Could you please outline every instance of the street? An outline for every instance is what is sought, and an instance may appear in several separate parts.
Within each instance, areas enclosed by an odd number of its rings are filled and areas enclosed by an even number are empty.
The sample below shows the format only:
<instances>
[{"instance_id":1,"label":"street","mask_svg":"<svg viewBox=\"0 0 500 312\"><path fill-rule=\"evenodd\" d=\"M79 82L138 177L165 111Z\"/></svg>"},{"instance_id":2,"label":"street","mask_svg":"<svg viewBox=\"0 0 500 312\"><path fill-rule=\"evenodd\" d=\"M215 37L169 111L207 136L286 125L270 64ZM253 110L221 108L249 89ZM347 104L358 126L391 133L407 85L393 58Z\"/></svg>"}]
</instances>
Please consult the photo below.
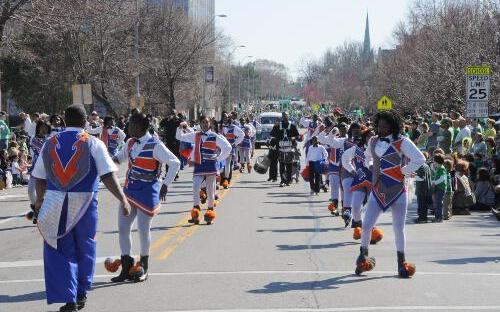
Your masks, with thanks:
<instances>
[{"instance_id":1,"label":"street","mask_svg":"<svg viewBox=\"0 0 500 312\"><path fill-rule=\"evenodd\" d=\"M384 240L369 250L377 260L376 270L359 277L354 275L354 263L359 251L359 242L352 240L352 229L345 229L340 218L331 217L327 211L328 195L310 196L308 185L302 181L287 188L279 188L276 183L265 182L267 175L237 173L232 188L219 191L218 218L213 226L190 226L187 222L192 203L191 168L170 188L167 201L153 223L150 274L146 283L111 284L109 280L114 275L105 271L103 261L108 256L119 257L117 226L117 203L106 190L100 190L100 220L98 236L98 260L93 290L89 295L86 311L373 311L477 311L481 310L500 311L500 256L498 252L500 233L497 220L489 213L475 213L470 216L454 216L452 220L441 224L414 224L415 204L411 206L407 219L407 258L417 266L417 274L410 280L398 279L396 272L396 257L390 212L383 215L378 224L385 232ZM2 241L0 252L0 311L57 311L59 305L47 306L45 300L42 257L42 240L36 227L20 215L27 211L29 203L25 188L16 188L0 193L0 230ZM134 232L134 252L137 252L138 240Z\"/></svg>"}]
</instances>

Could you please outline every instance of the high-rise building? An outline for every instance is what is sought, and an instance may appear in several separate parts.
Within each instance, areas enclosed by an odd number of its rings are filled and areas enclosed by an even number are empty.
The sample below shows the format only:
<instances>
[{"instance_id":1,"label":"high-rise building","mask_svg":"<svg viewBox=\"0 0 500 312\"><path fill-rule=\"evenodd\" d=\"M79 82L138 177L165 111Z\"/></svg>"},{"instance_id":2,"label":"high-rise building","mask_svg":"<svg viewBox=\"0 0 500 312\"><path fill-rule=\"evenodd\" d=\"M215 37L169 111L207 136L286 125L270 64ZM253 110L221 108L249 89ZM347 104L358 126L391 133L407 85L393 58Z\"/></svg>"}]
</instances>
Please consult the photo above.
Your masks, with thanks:
<instances>
[{"instance_id":1,"label":"high-rise building","mask_svg":"<svg viewBox=\"0 0 500 312\"><path fill-rule=\"evenodd\" d=\"M215 0L173 0L173 4L177 7L181 9L191 18L194 23L198 23L202 25L209 25L214 26L215 4Z\"/></svg>"}]
</instances>

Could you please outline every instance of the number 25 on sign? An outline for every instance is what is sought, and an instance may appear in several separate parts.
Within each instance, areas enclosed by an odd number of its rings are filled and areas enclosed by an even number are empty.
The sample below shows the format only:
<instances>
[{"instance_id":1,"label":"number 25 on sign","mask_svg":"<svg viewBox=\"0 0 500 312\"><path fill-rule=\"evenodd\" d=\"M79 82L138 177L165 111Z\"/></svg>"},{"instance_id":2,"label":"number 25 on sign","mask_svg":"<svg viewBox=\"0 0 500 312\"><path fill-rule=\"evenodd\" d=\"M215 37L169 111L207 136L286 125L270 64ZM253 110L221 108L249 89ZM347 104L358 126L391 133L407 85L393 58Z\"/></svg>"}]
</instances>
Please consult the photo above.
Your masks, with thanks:
<instances>
[{"instance_id":1,"label":"number 25 on sign","mask_svg":"<svg viewBox=\"0 0 500 312\"><path fill-rule=\"evenodd\" d=\"M489 98L490 88L490 77L491 71L490 67L482 66L476 67L467 67L467 101L481 101L488 102Z\"/></svg>"}]
</instances>

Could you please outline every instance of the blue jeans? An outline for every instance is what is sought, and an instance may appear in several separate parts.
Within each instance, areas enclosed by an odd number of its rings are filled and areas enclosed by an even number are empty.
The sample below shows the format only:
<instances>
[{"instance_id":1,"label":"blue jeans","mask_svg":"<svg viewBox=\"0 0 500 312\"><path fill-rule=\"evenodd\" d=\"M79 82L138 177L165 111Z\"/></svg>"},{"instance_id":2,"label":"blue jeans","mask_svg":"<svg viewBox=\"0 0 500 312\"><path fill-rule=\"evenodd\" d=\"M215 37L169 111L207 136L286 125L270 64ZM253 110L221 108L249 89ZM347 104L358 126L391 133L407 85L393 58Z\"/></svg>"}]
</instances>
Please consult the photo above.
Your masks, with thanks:
<instances>
[{"instance_id":1,"label":"blue jeans","mask_svg":"<svg viewBox=\"0 0 500 312\"><path fill-rule=\"evenodd\" d=\"M443 216L443 205L444 191L440 190L437 190L433 195L433 201L434 213L436 218L442 218Z\"/></svg>"}]
</instances>

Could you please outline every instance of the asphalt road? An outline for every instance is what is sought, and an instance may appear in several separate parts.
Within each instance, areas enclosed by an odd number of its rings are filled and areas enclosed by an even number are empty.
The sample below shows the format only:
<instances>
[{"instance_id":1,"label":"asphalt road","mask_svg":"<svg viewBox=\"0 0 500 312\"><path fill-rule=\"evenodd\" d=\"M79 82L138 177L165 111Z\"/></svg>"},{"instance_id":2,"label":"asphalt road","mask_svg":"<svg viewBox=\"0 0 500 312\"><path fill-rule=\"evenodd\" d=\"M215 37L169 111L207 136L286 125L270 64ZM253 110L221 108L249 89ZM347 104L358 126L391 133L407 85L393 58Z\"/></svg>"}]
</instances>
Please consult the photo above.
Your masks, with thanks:
<instances>
[{"instance_id":1,"label":"asphalt road","mask_svg":"<svg viewBox=\"0 0 500 312\"><path fill-rule=\"evenodd\" d=\"M180 180L174 184L160 213L153 221L150 276L147 282L139 284L126 283L116 285L109 282L111 275L105 271L102 263L105 256L119 256L117 225L117 203L106 190L100 190L100 218L98 237L98 261L93 291L89 295L86 311L336 311L500 311L500 223L489 213L478 213L471 216L458 216L442 224L413 224L415 205L410 208L407 225L407 259L417 265L416 276L409 280L399 279L396 274L396 257L390 212L383 215L378 224L386 233L384 240L370 249L377 262L376 270L360 277L354 275L354 264L360 244L352 240L352 229L344 229L342 220L330 216L327 211L328 195L310 196L308 186L303 181L286 188L279 188L276 183L263 182L268 176L245 173L236 175L234 184L228 191L218 191L221 197L216 224L193 226L186 223L192 204L190 169L182 173ZM47 306L45 300L42 257L42 241L36 228L19 215L27 211L29 203L25 187L0 192L0 311L58 311L59 305ZM134 251L138 252L138 237L134 233Z\"/></svg>"}]
</instances>

